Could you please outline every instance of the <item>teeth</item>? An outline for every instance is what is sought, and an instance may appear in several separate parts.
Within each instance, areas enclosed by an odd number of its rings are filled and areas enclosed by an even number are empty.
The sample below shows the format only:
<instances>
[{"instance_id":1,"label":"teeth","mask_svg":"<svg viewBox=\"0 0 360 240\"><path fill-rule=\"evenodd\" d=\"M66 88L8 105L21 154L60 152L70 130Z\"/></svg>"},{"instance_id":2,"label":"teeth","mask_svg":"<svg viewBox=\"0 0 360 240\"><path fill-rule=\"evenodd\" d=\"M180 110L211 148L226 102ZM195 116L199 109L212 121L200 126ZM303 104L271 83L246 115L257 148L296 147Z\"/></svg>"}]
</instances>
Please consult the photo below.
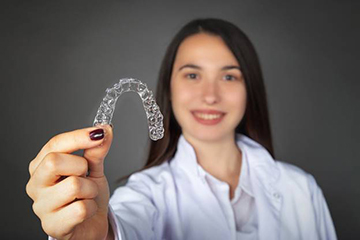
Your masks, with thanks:
<instances>
[{"instance_id":1,"label":"teeth","mask_svg":"<svg viewBox=\"0 0 360 240\"><path fill-rule=\"evenodd\" d=\"M196 116L203 119L208 120L216 119L221 117L221 114L207 114L199 113L195 113Z\"/></svg>"}]
</instances>

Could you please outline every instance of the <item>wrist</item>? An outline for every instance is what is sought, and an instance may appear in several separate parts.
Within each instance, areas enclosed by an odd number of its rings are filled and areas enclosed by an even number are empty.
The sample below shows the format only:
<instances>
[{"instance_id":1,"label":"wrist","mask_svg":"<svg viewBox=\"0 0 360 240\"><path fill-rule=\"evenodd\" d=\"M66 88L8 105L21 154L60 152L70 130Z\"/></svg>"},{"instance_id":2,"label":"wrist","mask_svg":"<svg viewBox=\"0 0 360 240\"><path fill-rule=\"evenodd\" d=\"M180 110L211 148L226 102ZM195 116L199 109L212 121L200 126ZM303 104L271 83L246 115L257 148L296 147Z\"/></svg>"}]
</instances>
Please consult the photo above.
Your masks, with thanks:
<instances>
[{"instance_id":1,"label":"wrist","mask_svg":"<svg viewBox=\"0 0 360 240\"><path fill-rule=\"evenodd\" d=\"M112 226L109 219L107 219L108 223L108 230L107 235L105 239L106 240L114 240L115 238L114 232L113 231Z\"/></svg>"}]
</instances>

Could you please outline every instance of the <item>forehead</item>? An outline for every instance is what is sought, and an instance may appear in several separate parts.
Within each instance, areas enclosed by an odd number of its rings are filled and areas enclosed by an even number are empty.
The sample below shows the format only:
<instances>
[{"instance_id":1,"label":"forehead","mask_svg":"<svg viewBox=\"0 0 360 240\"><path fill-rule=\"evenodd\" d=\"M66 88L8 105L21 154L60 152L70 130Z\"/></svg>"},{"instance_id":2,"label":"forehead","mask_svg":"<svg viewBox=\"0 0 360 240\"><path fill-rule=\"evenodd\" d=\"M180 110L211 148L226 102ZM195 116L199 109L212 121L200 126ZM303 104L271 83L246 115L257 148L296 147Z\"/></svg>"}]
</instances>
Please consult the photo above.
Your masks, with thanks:
<instances>
[{"instance_id":1,"label":"forehead","mask_svg":"<svg viewBox=\"0 0 360 240\"><path fill-rule=\"evenodd\" d=\"M204 64L210 63L215 64L229 64L238 65L236 58L220 36L212 35L205 33L200 33L188 37L180 44L175 61L175 64L180 64L184 62L189 62L198 61Z\"/></svg>"}]
</instances>

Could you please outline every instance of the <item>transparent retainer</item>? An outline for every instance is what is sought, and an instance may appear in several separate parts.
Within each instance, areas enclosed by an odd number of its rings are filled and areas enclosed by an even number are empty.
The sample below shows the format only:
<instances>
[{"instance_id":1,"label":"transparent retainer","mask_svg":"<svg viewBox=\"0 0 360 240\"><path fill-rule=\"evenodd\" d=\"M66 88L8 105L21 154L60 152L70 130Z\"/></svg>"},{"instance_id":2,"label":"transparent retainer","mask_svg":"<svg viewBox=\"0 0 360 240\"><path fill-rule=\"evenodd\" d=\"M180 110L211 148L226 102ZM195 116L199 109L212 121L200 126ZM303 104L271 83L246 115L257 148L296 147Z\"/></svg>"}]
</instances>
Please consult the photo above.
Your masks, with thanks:
<instances>
[{"instance_id":1,"label":"transparent retainer","mask_svg":"<svg viewBox=\"0 0 360 240\"><path fill-rule=\"evenodd\" d=\"M149 136L154 142L164 137L163 116L158 105L156 103L154 99L153 93L148 89L146 84L137 79L131 78L123 78L111 88L106 88L106 96L104 97L98 110L94 121L93 126L106 124L111 124L112 117L115 110L116 102L120 95L126 92L136 92L141 97L142 101L147 118L149 131Z\"/></svg>"}]
</instances>

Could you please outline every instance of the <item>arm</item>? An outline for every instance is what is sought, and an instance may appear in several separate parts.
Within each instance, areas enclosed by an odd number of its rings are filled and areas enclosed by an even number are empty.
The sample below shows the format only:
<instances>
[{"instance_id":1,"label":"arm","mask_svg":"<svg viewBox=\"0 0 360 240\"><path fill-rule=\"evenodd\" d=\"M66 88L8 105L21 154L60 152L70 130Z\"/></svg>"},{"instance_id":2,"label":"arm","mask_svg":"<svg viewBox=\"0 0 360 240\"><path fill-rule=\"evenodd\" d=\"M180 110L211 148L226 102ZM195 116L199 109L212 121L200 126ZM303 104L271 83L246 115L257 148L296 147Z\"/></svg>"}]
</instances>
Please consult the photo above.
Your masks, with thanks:
<instances>
[{"instance_id":1,"label":"arm","mask_svg":"<svg viewBox=\"0 0 360 240\"><path fill-rule=\"evenodd\" d=\"M154 221L158 215L158 211L153 202L151 190L148 185L150 185L151 179L141 173L131 176L126 186L117 188L110 200L109 213L109 221L114 231L114 239L119 240L128 240L157 239L161 237L156 231ZM156 225L157 229L162 229L161 222L157 220Z\"/></svg>"},{"instance_id":2,"label":"arm","mask_svg":"<svg viewBox=\"0 0 360 240\"><path fill-rule=\"evenodd\" d=\"M312 200L314 209L316 216L317 230L318 228L320 239L332 240L336 240L337 238L335 229L331 216L329 209L322 191L321 189L316 182L315 178L311 175L309 175L310 177L310 186L312 190Z\"/></svg>"}]
</instances>

